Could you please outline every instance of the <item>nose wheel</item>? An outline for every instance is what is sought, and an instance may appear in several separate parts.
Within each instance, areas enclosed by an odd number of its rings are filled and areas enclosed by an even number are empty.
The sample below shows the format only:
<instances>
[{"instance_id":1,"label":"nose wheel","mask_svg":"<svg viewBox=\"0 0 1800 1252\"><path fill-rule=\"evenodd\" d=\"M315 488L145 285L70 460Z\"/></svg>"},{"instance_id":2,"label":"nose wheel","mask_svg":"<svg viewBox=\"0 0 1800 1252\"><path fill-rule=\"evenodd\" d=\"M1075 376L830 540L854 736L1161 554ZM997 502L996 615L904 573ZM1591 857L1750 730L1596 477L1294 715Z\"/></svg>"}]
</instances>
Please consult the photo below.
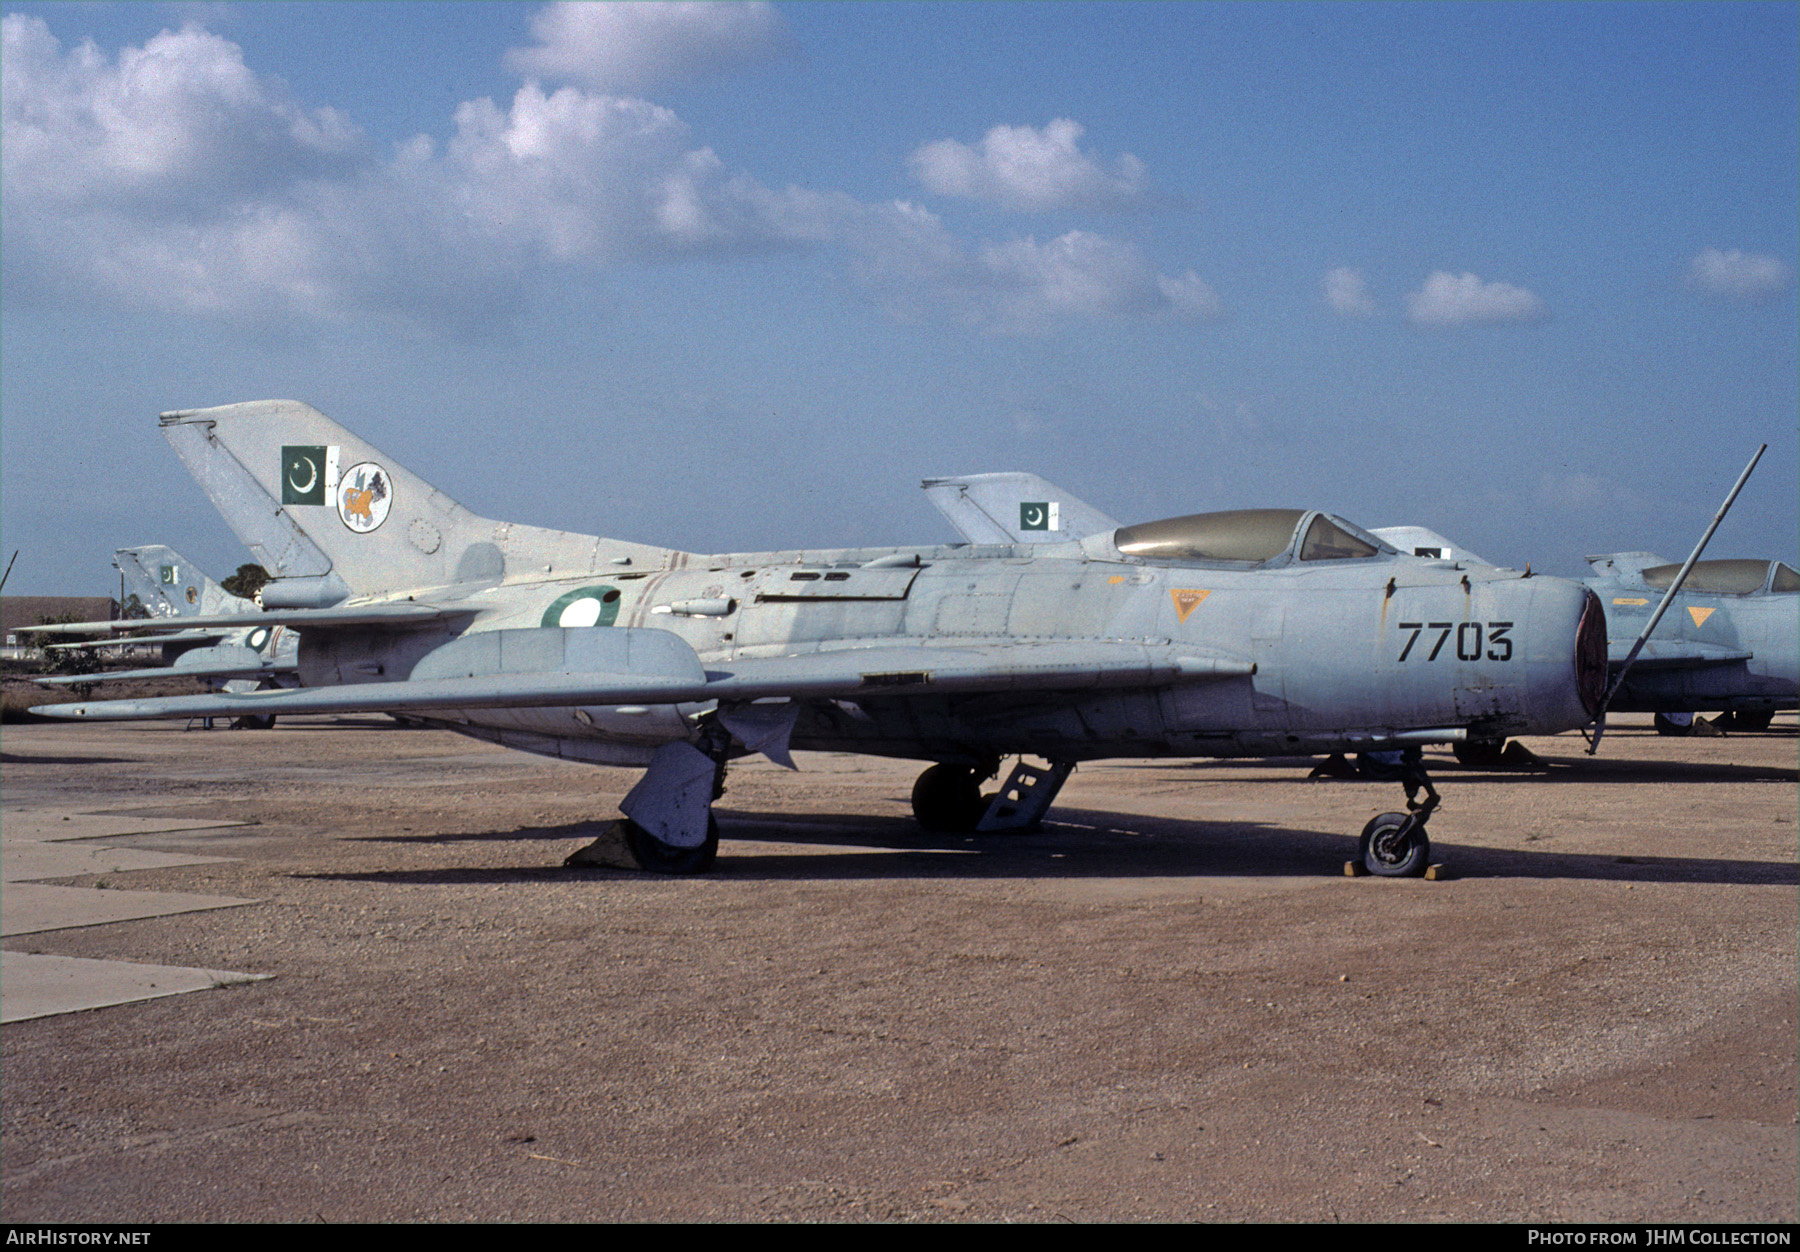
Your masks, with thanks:
<instances>
[{"instance_id":1,"label":"nose wheel","mask_svg":"<svg viewBox=\"0 0 1800 1252\"><path fill-rule=\"evenodd\" d=\"M1391 877L1417 877L1425 875L1430 859L1430 845L1426 830L1426 823L1441 801L1422 764L1422 755L1417 748L1408 748L1403 755L1401 780L1406 793L1407 813L1391 812L1378 815L1366 825L1360 835L1358 853L1361 866L1372 875ZM1423 790L1424 800L1417 798Z\"/></svg>"},{"instance_id":2,"label":"nose wheel","mask_svg":"<svg viewBox=\"0 0 1800 1252\"><path fill-rule=\"evenodd\" d=\"M1414 813L1389 812L1377 816L1364 827L1359 840L1359 861L1372 876L1417 877L1424 874L1430 859L1430 845L1424 825Z\"/></svg>"}]
</instances>

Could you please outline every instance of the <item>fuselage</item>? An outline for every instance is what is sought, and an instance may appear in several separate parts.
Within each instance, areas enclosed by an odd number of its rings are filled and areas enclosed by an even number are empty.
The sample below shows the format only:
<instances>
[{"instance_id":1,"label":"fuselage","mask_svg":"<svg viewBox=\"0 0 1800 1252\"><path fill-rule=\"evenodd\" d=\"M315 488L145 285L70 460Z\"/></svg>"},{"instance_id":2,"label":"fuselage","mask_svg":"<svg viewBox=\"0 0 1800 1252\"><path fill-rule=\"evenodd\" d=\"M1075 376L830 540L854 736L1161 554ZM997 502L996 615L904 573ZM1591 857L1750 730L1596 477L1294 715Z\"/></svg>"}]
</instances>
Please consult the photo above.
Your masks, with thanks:
<instances>
[{"instance_id":1,"label":"fuselage","mask_svg":"<svg viewBox=\"0 0 1800 1252\"><path fill-rule=\"evenodd\" d=\"M911 547L689 556L671 568L499 586L471 598L467 631L639 627L675 632L709 665L871 647L1120 641L1174 650L1220 671L1188 682L1077 693L933 694L918 690L803 703L791 742L795 747L942 760L980 760L1025 753L1066 761L1123 756L1285 755L1570 729L1590 721L1604 676L1604 627L1594 598L1572 581L1380 552L1357 559L1299 559L1296 550L1273 562L1201 562L1135 557L1119 550L1111 533L1064 545ZM471 709L443 720L459 730L529 750L594 761L641 763L658 744L685 737L706 706ZM408 645L341 632L302 636L301 673L306 685L395 680L446 635L423 631Z\"/></svg>"},{"instance_id":2,"label":"fuselage","mask_svg":"<svg viewBox=\"0 0 1800 1252\"><path fill-rule=\"evenodd\" d=\"M1651 712L1729 711L1751 713L1800 708L1800 576L1782 562L1732 560L1699 561L1688 582L1659 621L1648 648L1628 672L1610 707L1620 711ZM1615 662L1639 634L1666 594L1678 567L1668 563L1585 580L1605 605Z\"/></svg>"}]
</instances>

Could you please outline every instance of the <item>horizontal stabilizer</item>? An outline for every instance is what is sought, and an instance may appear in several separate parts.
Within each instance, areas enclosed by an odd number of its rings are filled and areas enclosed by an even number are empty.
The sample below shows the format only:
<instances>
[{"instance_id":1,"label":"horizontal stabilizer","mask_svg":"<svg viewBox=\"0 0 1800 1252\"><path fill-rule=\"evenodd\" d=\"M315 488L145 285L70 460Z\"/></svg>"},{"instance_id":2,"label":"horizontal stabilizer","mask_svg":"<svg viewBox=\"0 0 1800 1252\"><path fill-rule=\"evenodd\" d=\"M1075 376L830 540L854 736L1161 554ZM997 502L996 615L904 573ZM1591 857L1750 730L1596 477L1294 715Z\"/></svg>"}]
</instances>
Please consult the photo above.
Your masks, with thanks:
<instances>
[{"instance_id":1,"label":"horizontal stabilizer","mask_svg":"<svg viewBox=\"0 0 1800 1252\"><path fill-rule=\"evenodd\" d=\"M894 699L929 695L1156 687L1253 675L1254 662L1196 654L1194 648L1119 642L978 644L973 646L877 646L726 663L706 670L687 642L672 633L646 628L549 628L490 632L460 637L422 659L408 680L296 690L43 706L33 710L47 716L99 720L133 720L197 716L453 710L492 707L573 707L621 704L669 704L766 698Z\"/></svg>"}]
</instances>

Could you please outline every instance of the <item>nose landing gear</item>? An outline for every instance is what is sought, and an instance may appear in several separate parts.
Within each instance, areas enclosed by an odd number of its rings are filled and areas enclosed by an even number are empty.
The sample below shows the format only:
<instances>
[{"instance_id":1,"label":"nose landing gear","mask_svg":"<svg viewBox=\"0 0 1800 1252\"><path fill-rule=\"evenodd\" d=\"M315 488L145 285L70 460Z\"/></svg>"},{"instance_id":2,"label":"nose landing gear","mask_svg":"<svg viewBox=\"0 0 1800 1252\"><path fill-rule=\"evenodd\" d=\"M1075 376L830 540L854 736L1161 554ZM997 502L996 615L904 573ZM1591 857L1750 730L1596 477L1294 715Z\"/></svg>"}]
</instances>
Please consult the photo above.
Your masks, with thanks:
<instances>
[{"instance_id":1,"label":"nose landing gear","mask_svg":"<svg viewBox=\"0 0 1800 1252\"><path fill-rule=\"evenodd\" d=\"M1407 750L1402 763L1401 781L1406 791L1407 813L1391 812L1378 815L1365 826L1359 838L1358 857L1363 869L1376 876L1417 877L1425 875L1430 859L1430 845L1426 830L1426 823L1441 801L1423 766L1420 754L1416 748ZM1421 790L1426 794L1423 802L1415 799Z\"/></svg>"}]
</instances>

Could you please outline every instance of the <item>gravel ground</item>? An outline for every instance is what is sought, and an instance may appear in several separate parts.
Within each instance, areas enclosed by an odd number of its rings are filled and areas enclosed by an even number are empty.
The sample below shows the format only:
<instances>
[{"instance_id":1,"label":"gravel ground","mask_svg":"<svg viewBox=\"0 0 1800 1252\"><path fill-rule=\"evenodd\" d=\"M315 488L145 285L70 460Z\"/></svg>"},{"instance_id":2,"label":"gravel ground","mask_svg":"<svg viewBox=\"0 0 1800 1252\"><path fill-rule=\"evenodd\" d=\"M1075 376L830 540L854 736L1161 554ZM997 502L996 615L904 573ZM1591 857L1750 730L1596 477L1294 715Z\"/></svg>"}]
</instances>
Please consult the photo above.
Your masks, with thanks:
<instances>
[{"instance_id":1,"label":"gravel ground","mask_svg":"<svg viewBox=\"0 0 1800 1252\"><path fill-rule=\"evenodd\" d=\"M8 1221L783 1220L1796 1221L1796 1174L1796 721L1784 714L1770 734L1673 741L1627 725L1590 761L1576 737L1526 741L1552 764L1548 774L1492 774L1429 753L1446 801L1431 830L1448 881L1346 879L1355 834L1373 813L1400 807L1398 783L1304 782L1306 762L1107 763L1078 770L1041 833L970 838L922 836L907 815L914 764L805 753L797 776L760 761L735 767L719 809L725 840L716 872L689 880L560 865L609 816L634 775L534 758L378 718L293 720L267 732L185 733L178 724L8 726L3 738L5 809L248 818L254 826L115 841L237 860L111 876L104 885L255 897L256 906L21 937L9 949L268 973L265 982L7 1025L2 1033L3 1210Z\"/></svg>"}]
</instances>

